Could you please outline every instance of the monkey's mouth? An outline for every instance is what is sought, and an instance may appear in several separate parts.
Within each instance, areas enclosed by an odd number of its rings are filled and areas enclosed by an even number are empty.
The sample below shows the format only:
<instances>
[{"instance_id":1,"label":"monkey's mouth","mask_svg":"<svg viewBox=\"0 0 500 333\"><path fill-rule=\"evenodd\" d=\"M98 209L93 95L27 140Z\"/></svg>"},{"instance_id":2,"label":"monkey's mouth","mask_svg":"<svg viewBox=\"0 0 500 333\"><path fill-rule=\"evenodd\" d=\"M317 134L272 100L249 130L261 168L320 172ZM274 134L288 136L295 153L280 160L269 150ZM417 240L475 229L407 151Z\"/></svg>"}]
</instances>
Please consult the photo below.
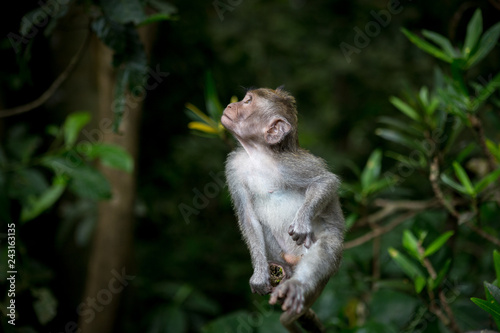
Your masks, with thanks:
<instances>
[{"instance_id":1,"label":"monkey's mouth","mask_svg":"<svg viewBox=\"0 0 500 333\"><path fill-rule=\"evenodd\" d=\"M222 116L222 117L226 117L227 118L232 122L234 120L230 117L224 112Z\"/></svg>"}]
</instances>

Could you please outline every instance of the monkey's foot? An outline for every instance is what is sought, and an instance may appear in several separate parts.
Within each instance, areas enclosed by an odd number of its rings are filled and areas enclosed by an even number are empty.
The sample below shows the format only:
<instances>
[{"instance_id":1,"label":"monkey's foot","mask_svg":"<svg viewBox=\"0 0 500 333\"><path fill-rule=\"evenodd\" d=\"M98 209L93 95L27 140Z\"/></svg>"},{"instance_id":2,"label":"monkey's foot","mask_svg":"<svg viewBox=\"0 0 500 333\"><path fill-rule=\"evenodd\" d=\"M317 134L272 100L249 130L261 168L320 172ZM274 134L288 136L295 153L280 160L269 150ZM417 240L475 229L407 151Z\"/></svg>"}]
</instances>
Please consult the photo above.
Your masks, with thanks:
<instances>
[{"instance_id":1,"label":"monkey's foot","mask_svg":"<svg viewBox=\"0 0 500 333\"><path fill-rule=\"evenodd\" d=\"M281 265L274 263L269 263L270 281L271 285L274 287L278 286L281 281L286 278L286 273L284 269Z\"/></svg>"},{"instance_id":2,"label":"monkey's foot","mask_svg":"<svg viewBox=\"0 0 500 333\"><path fill-rule=\"evenodd\" d=\"M298 314L302 312L304 308L305 299L304 294L304 287L302 283L296 280L291 279L285 281L281 284L276 287L272 293L269 303L272 304L276 304L279 299L282 303L282 310Z\"/></svg>"}]
</instances>

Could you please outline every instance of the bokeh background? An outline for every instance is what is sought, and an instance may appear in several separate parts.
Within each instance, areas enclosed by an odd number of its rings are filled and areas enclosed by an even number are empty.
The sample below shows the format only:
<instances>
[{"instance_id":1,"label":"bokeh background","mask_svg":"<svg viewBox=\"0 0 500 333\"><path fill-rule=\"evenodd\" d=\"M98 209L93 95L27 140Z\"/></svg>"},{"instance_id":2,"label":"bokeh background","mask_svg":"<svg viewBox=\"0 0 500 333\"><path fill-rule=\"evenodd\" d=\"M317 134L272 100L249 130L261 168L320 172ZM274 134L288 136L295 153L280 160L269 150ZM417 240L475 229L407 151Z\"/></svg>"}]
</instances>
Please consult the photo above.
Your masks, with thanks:
<instances>
[{"instance_id":1,"label":"bokeh background","mask_svg":"<svg viewBox=\"0 0 500 333\"><path fill-rule=\"evenodd\" d=\"M474 304L469 298L494 299L494 282L500 272L500 258L494 263L493 249L499 249L499 198L500 120L498 92L500 3L496 1L364 1L256 0L176 1L103 0L99 1L49 0L45 2L11 2L3 9L0 45L0 219L2 328L7 332L284 332L279 323L280 308L267 306L267 297L252 295L248 283L252 270L249 254L240 235L222 173L226 156L237 143L219 127L217 116L232 98L242 99L248 87L284 87L298 99L300 145L323 158L344 181L341 198L349 226L343 264L314 307L329 332L462 332L497 328L498 318ZM434 31L450 41L454 61L433 56L410 41L401 28L441 49L442 44L423 35L422 30ZM8 259L15 260L15 326L9 324L10 285ZM472 44L472 54L487 45L491 46L480 60L469 67L464 43ZM10 229L15 229L15 252L8 251ZM490 35L483 45L480 38L491 28ZM474 184L471 193L464 176ZM500 303L499 291L491 305ZM475 15L480 8L481 23Z\"/></svg>"}]
</instances>

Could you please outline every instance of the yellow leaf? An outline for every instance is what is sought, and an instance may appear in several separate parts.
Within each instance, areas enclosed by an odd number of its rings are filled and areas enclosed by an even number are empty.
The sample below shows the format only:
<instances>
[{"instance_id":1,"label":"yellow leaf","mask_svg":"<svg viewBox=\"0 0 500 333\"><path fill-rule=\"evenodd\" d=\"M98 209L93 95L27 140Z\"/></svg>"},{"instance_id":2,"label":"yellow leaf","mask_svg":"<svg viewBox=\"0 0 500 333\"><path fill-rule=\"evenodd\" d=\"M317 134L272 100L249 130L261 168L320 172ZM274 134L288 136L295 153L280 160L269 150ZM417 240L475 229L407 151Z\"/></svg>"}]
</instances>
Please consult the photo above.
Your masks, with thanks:
<instances>
[{"instance_id":1,"label":"yellow leaf","mask_svg":"<svg viewBox=\"0 0 500 333\"><path fill-rule=\"evenodd\" d=\"M195 106L194 105L190 103L186 103L186 108L194 113L201 118L204 122L208 124L213 125L215 124L215 122Z\"/></svg>"},{"instance_id":2,"label":"yellow leaf","mask_svg":"<svg viewBox=\"0 0 500 333\"><path fill-rule=\"evenodd\" d=\"M188 123L188 129L198 130L207 133L213 134L217 134L218 133L217 129L214 128L209 125L206 124L201 122L192 122Z\"/></svg>"},{"instance_id":3,"label":"yellow leaf","mask_svg":"<svg viewBox=\"0 0 500 333\"><path fill-rule=\"evenodd\" d=\"M238 100L237 96L232 96L230 100L230 103L234 103L238 102Z\"/></svg>"}]
</instances>

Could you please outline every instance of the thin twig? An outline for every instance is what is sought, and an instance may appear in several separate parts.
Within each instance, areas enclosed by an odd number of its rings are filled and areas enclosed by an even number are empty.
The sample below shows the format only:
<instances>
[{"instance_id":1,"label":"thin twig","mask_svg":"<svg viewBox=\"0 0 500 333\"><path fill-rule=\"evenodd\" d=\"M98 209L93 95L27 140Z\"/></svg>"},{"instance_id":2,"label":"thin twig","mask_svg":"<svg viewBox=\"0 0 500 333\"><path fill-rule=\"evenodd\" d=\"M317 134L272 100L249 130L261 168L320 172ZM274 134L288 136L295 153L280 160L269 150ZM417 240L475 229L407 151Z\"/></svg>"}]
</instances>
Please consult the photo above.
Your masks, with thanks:
<instances>
[{"instance_id":1,"label":"thin twig","mask_svg":"<svg viewBox=\"0 0 500 333\"><path fill-rule=\"evenodd\" d=\"M447 314L449 321L448 327L449 327L451 331L457 333L461 333L462 331L459 327L456 321L454 314L449 305L443 290L439 290L439 296L440 302L442 306Z\"/></svg>"},{"instance_id":2,"label":"thin twig","mask_svg":"<svg viewBox=\"0 0 500 333\"><path fill-rule=\"evenodd\" d=\"M486 142L486 137L484 133L484 129L481 120L477 117L475 115L469 114L468 117L472 127L474 129L482 151L485 156L486 156L488 164L489 172L496 170L497 166L495 159L488 148Z\"/></svg>"},{"instance_id":3,"label":"thin twig","mask_svg":"<svg viewBox=\"0 0 500 333\"><path fill-rule=\"evenodd\" d=\"M461 333L461 329L457 325L454 315L442 290L440 290L438 294L439 300L439 304L437 301L433 290L429 288L428 293L430 300L429 306L429 310L435 314L443 323L446 326L453 332L457 333ZM435 269L432 264L428 258L424 258L423 261L424 266L432 279L434 280L438 277ZM418 250L421 255L425 254L424 253L424 248L418 243ZM445 310L446 314L442 311L439 305Z\"/></svg>"},{"instance_id":4,"label":"thin twig","mask_svg":"<svg viewBox=\"0 0 500 333\"><path fill-rule=\"evenodd\" d=\"M495 0L489 0L490 3L498 10L500 10L500 2L499 2Z\"/></svg>"},{"instance_id":5,"label":"thin twig","mask_svg":"<svg viewBox=\"0 0 500 333\"><path fill-rule=\"evenodd\" d=\"M374 229L366 234L348 242L344 243L344 249L349 249L363 244L371 240L376 237L380 236L390 231L403 222L416 215L420 211L412 211L399 216L386 225Z\"/></svg>"},{"instance_id":6,"label":"thin twig","mask_svg":"<svg viewBox=\"0 0 500 333\"><path fill-rule=\"evenodd\" d=\"M436 197L444 208L446 208L452 216L454 216L458 221L460 218L460 214L456 210L453 205L446 201L440 187L438 182L439 172L439 163L438 156L435 156L432 161L430 165L430 171L429 178L434 193Z\"/></svg>"},{"instance_id":7,"label":"thin twig","mask_svg":"<svg viewBox=\"0 0 500 333\"><path fill-rule=\"evenodd\" d=\"M378 211L372 214L362 218L357 221L355 225L358 227L361 227L371 223L376 223L384 220L390 215L397 211L402 210L415 210L419 211L438 206L439 204L435 199L420 201L404 200L392 201L383 199L379 199L374 201L374 206L383 208Z\"/></svg>"},{"instance_id":8,"label":"thin twig","mask_svg":"<svg viewBox=\"0 0 500 333\"><path fill-rule=\"evenodd\" d=\"M498 246L500 246L500 240L497 238L488 233L469 222L467 222L466 225L472 230L480 236L494 244Z\"/></svg>"},{"instance_id":9,"label":"thin twig","mask_svg":"<svg viewBox=\"0 0 500 333\"><path fill-rule=\"evenodd\" d=\"M72 58L69 63L65 70L61 73L51 85L41 96L34 100L26 104L12 108L8 109L0 110L0 118L19 114L30 111L44 104L58 89L61 85L69 76L76 66L80 60L84 52L88 45L90 40L91 34L89 33L82 44L80 48Z\"/></svg>"}]
</instances>

